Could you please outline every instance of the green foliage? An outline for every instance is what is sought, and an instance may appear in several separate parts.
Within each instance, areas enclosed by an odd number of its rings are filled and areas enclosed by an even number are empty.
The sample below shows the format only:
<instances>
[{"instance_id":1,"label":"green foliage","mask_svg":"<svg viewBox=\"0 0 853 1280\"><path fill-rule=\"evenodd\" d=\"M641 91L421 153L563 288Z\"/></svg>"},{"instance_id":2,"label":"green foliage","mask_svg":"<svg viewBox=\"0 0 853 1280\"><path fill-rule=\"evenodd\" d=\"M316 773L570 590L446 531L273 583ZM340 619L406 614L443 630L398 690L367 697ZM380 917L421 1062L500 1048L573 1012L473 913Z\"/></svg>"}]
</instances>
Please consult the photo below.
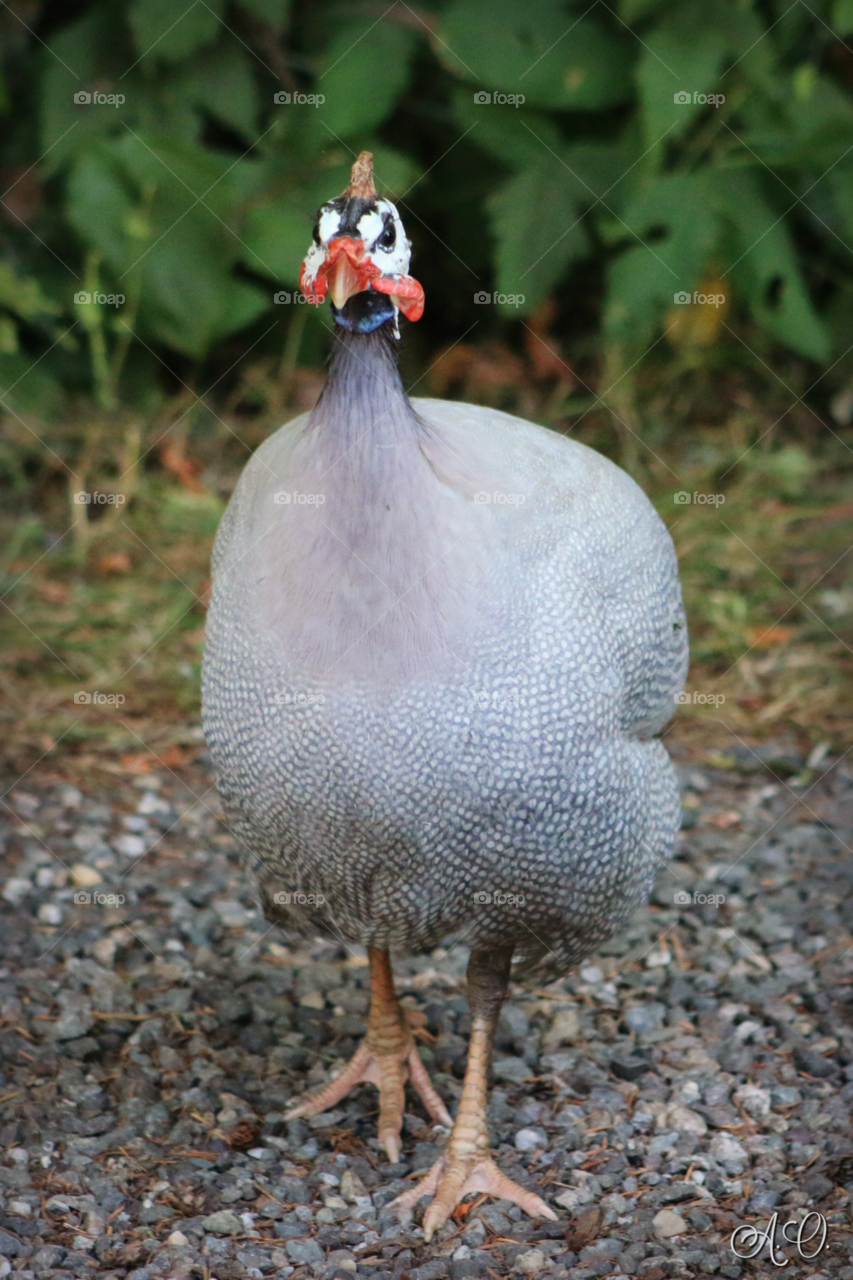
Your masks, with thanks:
<instances>
[{"instance_id":1,"label":"green foliage","mask_svg":"<svg viewBox=\"0 0 853 1280\"><path fill-rule=\"evenodd\" d=\"M295 288L317 205L343 188L354 152L373 149L380 190L403 200L406 225L427 278L426 327L447 338L446 315L459 319L460 280L525 300L498 313L505 319L528 316L552 296L570 321L572 290L583 279L586 316L599 317L601 337L636 359L670 326L675 297L713 285L727 299L718 334L753 331L744 341L778 345L849 375L844 356L853 339L853 83L843 41L853 30L852 0L816 0L811 7L753 0L633 0L591 8L577 0L431 0L416 9L398 3L381 12L328 0L210 0L184 8L162 0L84 0L70 11L46 5L30 34L8 15L0 18L0 169L36 184L36 207L17 213L14 181L0 228L0 381L16 403L56 410L56 388L133 400L159 361L217 359L224 342L280 344L279 324L291 325L297 309L275 310L276 290ZM83 287L124 299L97 316L72 300ZM322 335L316 316L305 331Z\"/></svg>"}]
</instances>

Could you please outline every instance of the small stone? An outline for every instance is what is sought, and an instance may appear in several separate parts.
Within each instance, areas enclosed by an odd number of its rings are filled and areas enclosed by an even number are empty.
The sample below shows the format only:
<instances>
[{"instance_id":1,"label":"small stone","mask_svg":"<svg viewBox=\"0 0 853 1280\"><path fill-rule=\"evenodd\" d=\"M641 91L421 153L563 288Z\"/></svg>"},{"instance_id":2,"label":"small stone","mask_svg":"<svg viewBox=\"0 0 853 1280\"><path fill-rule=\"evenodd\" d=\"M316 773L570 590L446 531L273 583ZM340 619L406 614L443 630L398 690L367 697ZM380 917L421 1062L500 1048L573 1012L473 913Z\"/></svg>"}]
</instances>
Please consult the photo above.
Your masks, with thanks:
<instances>
[{"instance_id":1,"label":"small stone","mask_svg":"<svg viewBox=\"0 0 853 1280\"><path fill-rule=\"evenodd\" d=\"M611 1059L610 1068L613 1074L619 1079L630 1082L635 1081L649 1070L651 1064L644 1058L634 1054L617 1056Z\"/></svg>"},{"instance_id":2,"label":"small stone","mask_svg":"<svg viewBox=\"0 0 853 1280\"><path fill-rule=\"evenodd\" d=\"M325 1009L326 1005L325 997L321 991L314 990L306 993L300 997L299 1003L301 1007L317 1010L321 1010Z\"/></svg>"},{"instance_id":3,"label":"small stone","mask_svg":"<svg viewBox=\"0 0 853 1280\"><path fill-rule=\"evenodd\" d=\"M145 840L140 835L130 834L123 834L113 839L112 844L113 848L118 852L123 855L130 858L141 857L146 851L147 845Z\"/></svg>"},{"instance_id":4,"label":"small stone","mask_svg":"<svg viewBox=\"0 0 853 1280\"><path fill-rule=\"evenodd\" d=\"M497 1079L505 1080L515 1083L522 1083L533 1074L526 1061L521 1058L508 1057L494 1060L494 1074Z\"/></svg>"},{"instance_id":5,"label":"small stone","mask_svg":"<svg viewBox=\"0 0 853 1280\"><path fill-rule=\"evenodd\" d=\"M666 1012L666 1006L658 1002L651 1002L646 1004L636 1005L628 1009L625 1014L625 1021L631 1030L637 1034L645 1034L661 1029Z\"/></svg>"},{"instance_id":6,"label":"small stone","mask_svg":"<svg viewBox=\"0 0 853 1280\"><path fill-rule=\"evenodd\" d=\"M820 1079L835 1075L838 1070L837 1064L810 1050L805 1049L800 1046L795 1046L793 1050L793 1057L794 1063L798 1070L808 1075Z\"/></svg>"},{"instance_id":7,"label":"small stone","mask_svg":"<svg viewBox=\"0 0 853 1280\"><path fill-rule=\"evenodd\" d=\"M680 1214L670 1209L662 1209L654 1217L652 1221L653 1233L657 1239L665 1239L685 1233L688 1229L687 1222Z\"/></svg>"},{"instance_id":8,"label":"small stone","mask_svg":"<svg viewBox=\"0 0 853 1280\"><path fill-rule=\"evenodd\" d=\"M543 1038L543 1046L546 1050L556 1048L564 1044L571 1043L578 1038L580 1031L580 1023L576 1010L572 1008L558 1011L555 1015L549 1028Z\"/></svg>"},{"instance_id":9,"label":"small stone","mask_svg":"<svg viewBox=\"0 0 853 1280\"><path fill-rule=\"evenodd\" d=\"M170 1247L181 1248L189 1247L189 1239L179 1230L174 1230L167 1238L166 1242Z\"/></svg>"},{"instance_id":10,"label":"small stone","mask_svg":"<svg viewBox=\"0 0 853 1280\"><path fill-rule=\"evenodd\" d=\"M343 1199L350 1203L354 1203L360 1198L366 1197L368 1193L367 1188L357 1173L347 1168L341 1176L340 1193Z\"/></svg>"},{"instance_id":11,"label":"small stone","mask_svg":"<svg viewBox=\"0 0 853 1280\"><path fill-rule=\"evenodd\" d=\"M214 910L226 928L244 928L249 921L249 914L241 902L233 900L218 900L211 904Z\"/></svg>"},{"instance_id":12,"label":"small stone","mask_svg":"<svg viewBox=\"0 0 853 1280\"><path fill-rule=\"evenodd\" d=\"M712 1157L720 1163L729 1173L740 1173L750 1161L748 1155L742 1144L736 1139L726 1134L721 1134L714 1137L709 1144L709 1151Z\"/></svg>"},{"instance_id":13,"label":"small stone","mask_svg":"<svg viewBox=\"0 0 853 1280\"><path fill-rule=\"evenodd\" d=\"M734 1102L743 1108L748 1114L757 1119L764 1119L770 1114L771 1104L771 1090L748 1084L737 1089L733 1096Z\"/></svg>"},{"instance_id":14,"label":"small stone","mask_svg":"<svg viewBox=\"0 0 853 1280\"><path fill-rule=\"evenodd\" d=\"M244 1234L244 1224L238 1216L229 1210L221 1210L205 1217L202 1224L205 1230L213 1234Z\"/></svg>"},{"instance_id":15,"label":"small stone","mask_svg":"<svg viewBox=\"0 0 853 1280\"><path fill-rule=\"evenodd\" d=\"M547 1264L547 1260L543 1252L538 1249L532 1249L520 1255L516 1259L515 1265L524 1275L535 1275L542 1271Z\"/></svg>"},{"instance_id":16,"label":"small stone","mask_svg":"<svg viewBox=\"0 0 853 1280\"><path fill-rule=\"evenodd\" d=\"M56 1022L52 1024L52 1037L59 1041L75 1040L83 1036L93 1027L95 1021L90 1001L80 992L60 992L57 998L61 1012Z\"/></svg>"},{"instance_id":17,"label":"small stone","mask_svg":"<svg viewBox=\"0 0 853 1280\"><path fill-rule=\"evenodd\" d=\"M307 1238L301 1239L288 1240L285 1246L287 1254L294 1262L315 1264L324 1261L324 1253L315 1240Z\"/></svg>"},{"instance_id":18,"label":"small stone","mask_svg":"<svg viewBox=\"0 0 853 1280\"><path fill-rule=\"evenodd\" d=\"M544 1131L540 1129L528 1128L523 1128L516 1133L514 1143L517 1150L525 1152L536 1150L538 1148L548 1146L548 1138Z\"/></svg>"},{"instance_id":19,"label":"small stone","mask_svg":"<svg viewBox=\"0 0 853 1280\"><path fill-rule=\"evenodd\" d=\"M596 966L587 966L580 970L580 977L586 983L592 985L598 985L603 981L604 975L601 969Z\"/></svg>"},{"instance_id":20,"label":"small stone","mask_svg":"<svg viewBox=\"0 0 853 1280\"><path fill-rule=\"evenodd\" d=\"M6 881L3 890L3 898L7 901L13 904L17 904L31 891L33 887L30 880L19 877L12 877Z\"/></svg>"},{"instance_id":21,"label":"small stone","mask_svg":"<svg viewBox=\"0 0 853 1280\"><path fill-rule=\"evenodd\" d=\"M667 1107L662 1120L665 1116L665 1128L672 1128L682 1132L690 1133L701 1136L707 1134L707 1125L702 1116L685 1106L679 1104L675 1104Z\"/></svg>"},{"instance_id":22,"label":"small stone","mask_svg":"<svg viewBox=\"0 0 853 1280\"><path fill-rule=\"evenodd\" d=\"M145 791L141 799L137 805L137 812L139 815L146 816L158 814L165 815L170 813L170 805L153 791Z\"/></svg>"},{"instance_id":23,"label":"small stone","mask_svg":"<svg viewBox=\"0 0 853 1280\"><path fill-rule=\"evenodd\" d=\"M63 916L61 908L56 903L43 903L38 910L38 919L43 923L54 926L61 924Z\"/></svg>"},{"instance_id":24,"label":"small stone","mask_svg":"<svg viewBox=\"0 0 853 1280\"><path fill-rule=\"evenodd\" d=\"M93 948L93 953L98 963L107 968L111 968L114 962L117 948L117 942L115 938L109 935L98 939Z\"/></svg>"},{"instance_id":25,"label":"small stone","mask_svg":"<svg viewBox=\"0 0 853 1280\"><path fill-rule=\"evenodd\" d=\"M80 887L93 886L103 882L103 878L97 869L84 863L77 863L72 866L71 871L72 880L74 884Z\"/></svg>"}]
</instances>

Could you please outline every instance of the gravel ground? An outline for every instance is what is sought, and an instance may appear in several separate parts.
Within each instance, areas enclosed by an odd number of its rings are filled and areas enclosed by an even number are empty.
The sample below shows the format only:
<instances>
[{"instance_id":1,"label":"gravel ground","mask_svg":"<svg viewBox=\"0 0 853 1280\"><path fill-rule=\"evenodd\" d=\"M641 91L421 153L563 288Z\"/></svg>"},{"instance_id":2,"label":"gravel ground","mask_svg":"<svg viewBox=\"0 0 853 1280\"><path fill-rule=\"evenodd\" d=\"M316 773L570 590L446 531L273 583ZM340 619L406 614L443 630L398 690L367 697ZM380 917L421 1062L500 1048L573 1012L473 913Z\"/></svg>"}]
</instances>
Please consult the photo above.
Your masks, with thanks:
<instances>
[{"instance_id":1,"label":"gravel ground","mask_svg":"<svg viewBox=\"0 0 853 1280\"><path fill-rule=\"evenodd\" d=\"M651 905L581 970L543 989L517 987L501 1018L489 1118L502 1169L558 1206L560 1221L538 1226L505 1202L471 1202L429 1247L415 1221L401 1225L385 1207L414 1173L429 1166L443 1140L411 1098L401 1163L389 1165L375 1139L376 1093L363 1087L336 1111L307 1122L284 1123L285 1104L354 1052L368 1005L366 957L332 943L289 945L260 915L201 762L181 775L116 773L108 787L82 790L39 765L5 796L0 1003L0 1276L234 1278L272 1276L436 1280L442 1277L727 1277L779 1275L765 1245L756 1261L738 1261L729 1240L741 1223L763 1230L778 1211L776 1264L789 1257L786 1276L853 1280L853 1144L849 1121L853 1074L853 771L848 760L802 760L791 746L774 744L682 763L686 822L677 856L660 874ZM430 956L394 960L401 994L423 1013L422 1054L451 1110L459 1096L469 1025L464 993L466 952L451 942ZM806 1235L824 1216L828 1242L811 1261L781 1240L782 1224L808 1216Z\"/></svg>"}]
</instances>

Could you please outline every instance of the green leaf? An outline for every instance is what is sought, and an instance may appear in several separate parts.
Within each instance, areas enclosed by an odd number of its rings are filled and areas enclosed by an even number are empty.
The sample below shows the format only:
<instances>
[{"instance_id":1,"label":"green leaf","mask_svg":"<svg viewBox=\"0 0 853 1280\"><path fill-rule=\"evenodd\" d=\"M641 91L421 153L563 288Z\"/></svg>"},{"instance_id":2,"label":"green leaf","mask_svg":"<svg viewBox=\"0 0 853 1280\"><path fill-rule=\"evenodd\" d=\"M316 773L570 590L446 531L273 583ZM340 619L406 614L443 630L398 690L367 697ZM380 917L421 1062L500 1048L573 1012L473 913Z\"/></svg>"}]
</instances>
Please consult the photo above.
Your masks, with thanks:
<instances>
[{"instance_id":1,"label":"green leaf","mask_svg":"<svg viewBox=\"0 0 853 1280\"><path fill-rule=\"evenodd\" d=\"M137 242L128 249L138 261L123 286L126 293L132 287L140 289L139 326L147 341L162 342L191 356L203 356L215 341L245 326L268 306L271 298L259 288L234 279L233 271L244 253L235 205L242 184L230 158L161 138L128 134L110 146L109 155L138 197L125 206L113 191L110 228L102 233L108 246L107 230L120 251L122 225L129 238L137 234ZM147 239L139 242L137 200L141 201L143 191L148 192ZM109 177L98 179L108 185Z\"/></svg>"},{"instance_id":2,"label":"green leaf","mask_svg":"<svg viewBox=\"0 0 853 1280\"><path fill-rule=\"evenodd\" d=\"M669 6L670 0L621 0L619 11L622 20L629 25L639 21L655 11Z\"/></svg>"},{"instance_id":3,"label":"green leaf","mask_svg":"<svg viewBox=\"0 0 853 1280\"><path fill-rule=\"evenodd\" d=\"M116 272L120 273L132 264L131 249L134 242L129 232L130 220L134 211L134 199L120 166L106 148L82 154L76 161L69 176L66 207L68 220L84 243L101 254Z\"/></svg>"},{"instance_id":4,"label":"green leaf","mask_svg":"<svg viewBox=\"0 0 853 1280\"><path fill-rule=\"evenodd\" d=\"M452 74L476 84L478 91L492 93L491 111L512 111L513 105L494 101L494 93L522 96L530 105L566 109L592 110L617 104L630 97L630 70L635 42L620 28L606 30L588 14L566 15L563 4L555 0L537 0L536 4L520 6L516 0L454 0L445 14L434 43L435 52Z\"/></svg>"},{"instance_id":5,"label":"green leaf","mask_svg":"<svg viewBox=\"0 0 853 1280\"><path fill-rule=\"evenodd\" d=\"M567 265L587 252L587 238L575 206L582 197L582 185L570 171L551 157L542 154L498 189L487 201L496 245L496 281L498 292L508 295L524 295L521 313L528 314L556 283Z\"/></svg>"},{"instance_id":6,"label":"green leaf","mask_svg":"<svg viewBox=\"0 0 853 1280\"><path fill-rule=\"evenodd\" d=\"M646 146L653 146L666 136L670 141L685 131L697 114L708 109L707 94L723 91L716 83L726 48L726 41L713 8L691 4L680 6L658 27L644 35L637 73Z\"/></svg>"},{"instance_id":7,"label":"green leaf","mask_svg":"<svg viewBox=\"0 0 853 1280\"><path fill-rule=\"evenodd\" d=\"M853 34L853 0L835 0L832 12L832 25L839 36L843 37Z\"/></svg>"},{"instance_id":8,"label":"green leaf","mask_svg":"<svg viewBox=\"0 0 853 1280\"><path fill-rule=\"evenodd\" d=\"M120 130L130 104L117 107L75 101L75 95L90 92L95 84L103 93L126 93L120 77L134 59L121 16L117 9L102 7L92 10L51 38L37 97L40 111L42 160L40 166L46 174L54 173L77 151Z\"/></svg>"},{"instance_id":9,"label":"green leaf","mask_svg":"<svg viewBox=\"0 0 853 1280\"><path fill-rule=\"evenodd\" d=\"M756 174L730 171L717 175L713 188L715 202L729 224L732 265L728 272L737 293L745 298L755 319L769 332L798 353L816 360L827 360L830 350L830 343L824 326L815 312L802 278L790 234L782 216L764 199Z\"/></svg>"},{"instance_id":10,"label":"green leaf","mask_svg":"<svg viewBox=\"0 0 853 1280\"><path fill-rule=\"evenodd\" d=\"M821 174L834 171L835 165L848 148L853 127L853 105L849 96L827 77L815 76L807 95L799 97L794 93L788 94L783 105L750 102L745 105L744 115L747 125L742 135L746 145L774 170L784 167L804 177L810 173L819 180ZM802 185L811 188L813 178Z\"/></svg>"},{"instance_id":11,"label":"green leaf","mask_svg":"<svg viewBox=\"0 0 853 1280\"><path fill-rule=\"evenodd\" d=\"M646 343L674 302L676 293L692 291L719 246L721 219L711 200L712 174L699 172L694 174L670 174L657 179L639 191L624 209L622 219L623 229L630 237L629 246L609 267L604 320L605 332L613 340Z\"/></svg>"},{"instance_id":12,"label":"green leaf","mask_svg":"<svg viewBox=\"0 0 853 1280\"><path fill-rule=\"evenodd\" d=\"M238 7L242 9L251 16L263 21L277 29L281 29L285 24L289 15L290 7L290 0L237 0Z\"/></svg>"},{"instance_id":13,"label":"green leaf","mask_svg":"<svg viewBox=\"0 0 853 1280\"><path fill-rule=\"evenodd\" d=\"M187 97L223 124L233 128L253 140L257 133L258 95L253 68L246 53L235 40L217 45L188 69L184 89Z\"/></svg>"},{"instance_id":14,"label":"green leaf","mask_svg":"<svg viewBox=\"0 0 853 1280\"><path fill-rule=\"evenodd\" d=\"M407 84L409 63L417 42L415 32L384 19L377 23L367 16L358 22L350 21L340 24L326 54L324 71L314 86L314 92L323 95L325 101L317 111L318 125L327 140L336 135L350 137L376 127L384 121ZM289 111L312 111L312 106L293 104L280 108Z\"/></svg>"},{"instance_id":15,"label":"green leaf","mask_svg":"<svg viewBox=\"0 0 853 1280\"><path fill-rule=\"evenodd\" d=\"M639 245L628 249L611 263L607 275L607 291L604 315L604 334L612 341L631 343L644 347L648 345L652 335L659 327L668 308L673 305L673 278L645 247Z\"/></svg>"},{"instance_id":16,"label":"green leaf","mask_svg":"<svg viewBox=\"0 0 853 1280\"><path fill-rule=\"evenodd\" d=\"M176 5L173 0L131 0L128 16L139 56L168 61L178 61L215 40L222 28L221 20L224 9L224 0L197 0L187 8L182 0Z\"/></svg>"},{"instance_id":17,"label":"green leaf","mask_svg":"<svg viewBox=\"0 0 853 1280\"><path fill-rule=\"evenodd\" d=\"M561 133L550 117L543 113L532 111L526 108L499 110L487 104L479 104L475 101L476 91L469 88L456 87L452 98L454 117L460 129L468 132L468 140L489 153L508 167L522 167L529 163L532 146L540 139L541 143L555 150L561 149L564 145Z\"/></svg>"},{"instance_id":18,"label":"green leaf","mask_svg":"<svg viewBox=\"0 0 853 1280\"><path fill-rule=\"evenodd\" d=\"M62 408L62 390L43 362L34 365L32 357L28 354L1 354L0 359L0 400L14 412L20 415L31 415L45 419L58 416Z\"/></svg>"},{"instance_id":19,"label":"green leaf","mask_svg":"<svg viewBox=\"0 0 853 1280\"><path fill-rule=\"evenodd\" d=\"M247 218L243 234L244 248L243 261L250 270L269 276L272 280L296 287L298 282L301 263L311 243L312 214L306 214L303 202L285 197L252 210Z\"/></svg>"},{"instance_id":20,"label":"green leaf","mask_svg":"<svg viewBox=\"0 0 853 1280\"><path fill-rule=\"evenodd\" d=\"M57 304L46 298L37 279L33 277L22 277L15 274L10 264L0 260L0 305L23 319L34 320L41 316L56 315L61 310Z\"/></svg>"}]
</instances>

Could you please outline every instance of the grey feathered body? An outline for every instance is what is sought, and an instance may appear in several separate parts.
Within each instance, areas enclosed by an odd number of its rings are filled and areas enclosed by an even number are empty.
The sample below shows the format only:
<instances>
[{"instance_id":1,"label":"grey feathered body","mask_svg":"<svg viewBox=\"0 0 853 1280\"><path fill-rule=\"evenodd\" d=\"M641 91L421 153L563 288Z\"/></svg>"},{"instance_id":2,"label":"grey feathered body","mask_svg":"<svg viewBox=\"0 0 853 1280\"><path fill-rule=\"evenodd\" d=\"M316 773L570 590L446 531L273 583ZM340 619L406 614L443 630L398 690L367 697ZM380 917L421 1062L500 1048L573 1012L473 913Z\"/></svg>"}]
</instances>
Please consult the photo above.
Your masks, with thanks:
<instances>
[{"instance_id":1,"label":"grey feathered body","mask_svg":"<svg viewBox=\"0 0 853 1280\"><path fill-rule=\"evenodd\" d=\"M258 881L267 915L291 929L411 952L430 948L457 930L468 944L513 943L522 966L564 970L617 928L648 893L656 864L670 853L680 819L676 780L667 753L654 736L669 719L687 667L687 635L671 538L644 494L622 470L592 450L502 412L456 403L405 399L387 344L376 334L340 338L333 377L315 411L284 426L257 451L242 475L217 535L203 682L204 722L223 802Z\"/></svg>"}]
</instances>

